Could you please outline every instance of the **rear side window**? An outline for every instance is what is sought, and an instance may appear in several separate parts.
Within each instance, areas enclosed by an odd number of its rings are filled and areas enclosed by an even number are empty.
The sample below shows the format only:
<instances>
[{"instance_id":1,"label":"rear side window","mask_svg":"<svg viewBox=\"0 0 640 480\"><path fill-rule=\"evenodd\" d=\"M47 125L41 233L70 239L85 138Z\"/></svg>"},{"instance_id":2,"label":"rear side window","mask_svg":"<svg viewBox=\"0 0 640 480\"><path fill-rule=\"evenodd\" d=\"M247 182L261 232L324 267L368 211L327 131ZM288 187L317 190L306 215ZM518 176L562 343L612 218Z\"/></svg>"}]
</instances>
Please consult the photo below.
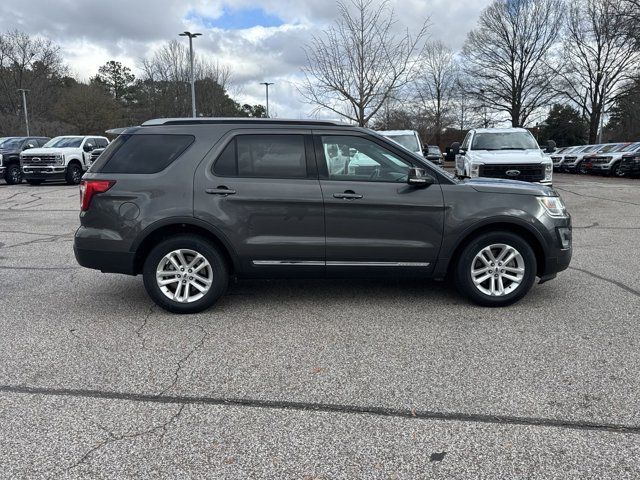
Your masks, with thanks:
<instances>
[{"instance_id":1,"label":"rear side window","mask_svg":"<svg viewBox=\"0 0 640 480\"><path fill-rule=\"evenodd\" d=\"M305 178L307 174L304 135L238 135L231 141L217 159L214 165L213 171L216 175L258 178Z\"/></svg>"},{"instance_id":2,"label":"rear side window","mask_svg":"<svg viewBox=\"0 0 640 480\"><path fill-rule=\"evenodd\" d=\"M90 170L93 172L114 173L149 174L160 172L166 168L173 162L193 143L195 138L189 135L136 134L138 135L121 135L111 142Z\"/></svg>"}]
</instances>

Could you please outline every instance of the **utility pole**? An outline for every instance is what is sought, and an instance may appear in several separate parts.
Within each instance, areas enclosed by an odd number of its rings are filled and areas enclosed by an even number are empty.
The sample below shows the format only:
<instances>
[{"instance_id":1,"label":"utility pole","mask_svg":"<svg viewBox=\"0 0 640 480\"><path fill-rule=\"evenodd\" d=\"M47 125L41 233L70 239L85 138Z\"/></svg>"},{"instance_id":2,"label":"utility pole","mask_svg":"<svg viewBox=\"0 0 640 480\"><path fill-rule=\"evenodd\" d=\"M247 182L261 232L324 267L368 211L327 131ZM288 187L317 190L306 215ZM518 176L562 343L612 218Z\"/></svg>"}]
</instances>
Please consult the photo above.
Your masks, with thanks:
<instances>
[{"instance_id":1,"label":"utility pole","mask_svg":"<svg viewBox=\"0 0 640 480\"><path fill-rule=\"evenodd\" d=\"M26 93L30 91L31 90L25 89L18 89L18 91L22 93L23 106L25 118L26 130L26 136L30 136L29 122L28 117L27 103L26 98Z\"/></svg>"},{"instance_id":2,"label":"utility pole","mask_svg":"<svg viewBox=\"0 0 640 480\"><path fill-rule=\"evenodd\" d=\"M193 43L193 39L203 34L199 33L193 33L186 31L178 35L181 36L185 36L189 38L190 62L191 89L192 105L192 117L196 118L195 88L194 67Z\"/></svg>"},{"instance_id":3,"label":"utility pole","mask_svg":"<svg viewBox=\"0 0 640 480\"><path fill-rule=\"evenodd\" d=\"M270 118L269 109L269 86L274 84L275 83L265 82L261 82L260 85L265 85L266 95L266 118Z\"/></svg>"}]
</instances>

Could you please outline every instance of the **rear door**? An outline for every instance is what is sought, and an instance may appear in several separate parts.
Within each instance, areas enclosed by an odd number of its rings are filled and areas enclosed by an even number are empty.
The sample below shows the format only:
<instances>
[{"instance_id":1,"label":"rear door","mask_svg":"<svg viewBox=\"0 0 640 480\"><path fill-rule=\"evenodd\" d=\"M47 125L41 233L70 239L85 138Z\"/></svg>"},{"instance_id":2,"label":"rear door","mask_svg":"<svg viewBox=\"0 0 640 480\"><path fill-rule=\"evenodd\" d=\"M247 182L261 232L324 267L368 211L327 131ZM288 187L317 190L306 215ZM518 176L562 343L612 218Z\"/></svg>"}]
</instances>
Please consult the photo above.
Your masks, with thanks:
<instances>
[{"instance_id":1,"label":"rear door","mask_svg":"<svg viewBox=\"0 0 640 480\"><path fill-rule=\"evenodd\" d=\"M231 132L219 141L205 161L199 166L194 182L194 214L217 228L238 255L245 275L272 276L324 275L325 240L323 202L314 158L311 131L299 129L255 130L244 129Z\"/></svg>"},{"instance_id":2,"label":"rear door","mask_svg":"<svg viewBox=\"0 0 640 480\"><path fill-rule=\"evenodd\" d=\"M425 188L417 188L406 183L408 171L412 166L426 168L394 147L390 147L375 137L364 134L337 132L333 133L315 132L316 153L325 208L327 273L352 273L353 274L412 272L419 274L429 274L435 265L442 240L444 211L443 196L440 185L436 183Z\"/></svg>"}]
</instances>

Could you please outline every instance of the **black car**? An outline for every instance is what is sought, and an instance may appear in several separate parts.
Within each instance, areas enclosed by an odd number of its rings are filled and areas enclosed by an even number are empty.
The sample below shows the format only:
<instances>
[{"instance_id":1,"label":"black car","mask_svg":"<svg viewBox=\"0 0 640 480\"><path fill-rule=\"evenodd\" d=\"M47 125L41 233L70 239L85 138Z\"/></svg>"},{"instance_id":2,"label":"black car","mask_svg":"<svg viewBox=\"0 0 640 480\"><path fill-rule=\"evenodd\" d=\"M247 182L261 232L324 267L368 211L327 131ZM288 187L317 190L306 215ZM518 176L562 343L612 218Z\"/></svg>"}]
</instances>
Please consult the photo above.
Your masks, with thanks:
<instances>
[{"instance_id":1,"label":"black car","mask_svg":"<svg viewBox=\"0 0 640 480\"><path fill-rule=\"evenodd\" d=\"M640 152L635 152L635 153L623 155L621 162L620 161L619 171L621 175L632 177L636 176L640 176Z\"/></svg>"},{"instance_id":2,"label":"black car","mask_svg":"<svg viewBox=\"0 0 640 480\"><path fill-rule=\"evenodd\" d=\"M122 131L84 175L81 187L81 225L75 236L74 251L79 264L106 272L142 274L147 292L158 305L173 312L192 313L211 307L226 290L229 278L394 276L442 279L451 274L461 292L480 305L505 306L522 298L538 278L545 282L568 267L571 257L571 219L556 191L540 184L485 178L459 180L424 159L371 130L333 122L256 119L160 119Z\"/></svg>"},{"instance_id":3,"label":"black car","mask_svg":"<svg viewBox=\"0 0 640 480\"><path fill-rule=\"evenodd\" d=\"M433 145L428 145L424 150L424 154L425 158L435 164L440 166L444 164L444 159L443 155L439 146Z\"/></svg>"},{"instance_id":4,"label":"black car","mask_svg":"<svg viewBox=\"0 0 640 480\"><path fill-rule=\"evenodd\" d=\"M22 182L23 176L20 164L20 153L31 148L38 148L44 145L50 139L47 137L7 137L2 139L0 146L0 176L3 176L7 184L17 184Z\"/></svg>"}]
</instances>

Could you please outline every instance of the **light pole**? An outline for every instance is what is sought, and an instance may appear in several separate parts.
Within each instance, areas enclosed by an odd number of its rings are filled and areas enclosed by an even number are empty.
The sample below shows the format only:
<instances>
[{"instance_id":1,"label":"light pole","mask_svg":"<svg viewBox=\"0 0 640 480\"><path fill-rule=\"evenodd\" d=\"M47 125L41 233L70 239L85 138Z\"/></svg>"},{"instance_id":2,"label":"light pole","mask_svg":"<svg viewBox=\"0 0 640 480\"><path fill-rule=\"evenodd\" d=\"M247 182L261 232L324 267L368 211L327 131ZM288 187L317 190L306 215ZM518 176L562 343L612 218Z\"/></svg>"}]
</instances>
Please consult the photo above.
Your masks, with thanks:
<instances>
[{"instance_id":1,"label":"light pole","mask_svg":"<svg viewBox=\"0 0 640 480\"><path fill-rule=\"evenodd\" d=\"M190 62L191 86L192 108L192 115L195 119L196 115L195 89L194 66L193 43L193 39L203 34L199 33L193 33L186 31L178 35L181 36L185 36L189 38Z\"/></svg>"},{"instance_id":2,"label":"light pole","mask_svg":"<svg viewBox=\"0 0 640 480\"><path fill-rule=\"evenodd\" d=\"M26 96L26 92L27 92L31 91L27 89L18 89L18 91L22 93L23 106L25 118L26 128L26 132L27 136L30 136L29 122L28 118L28 114Z\"/></svg>"},{"instance_id":3,"label":"light pole","mask_svg":"<svg viewBox=\"0 0 640 480\"><path fill-rule=\"evenodd\" d=\"M603 78L602 89L601 103L600 122L598 136L598 144L602 144L604 124L605 105L606 95L606 91L608 79L608 75L605 71ZM600 75L604 72L598 71L597 74Z\"/></svg>"},{"instance_id":4,"label":"light pole","mask_svg":"<svg viewBox=\"0 0 640 480\"><path fill-rule=\"evenodd\" d=\"M266 95L266 118L270 118L269 111L269 86L274 84L275 83L266 82L262 82L259 84L264 85L265 85Z\"/></svg>"}]
</instances>

